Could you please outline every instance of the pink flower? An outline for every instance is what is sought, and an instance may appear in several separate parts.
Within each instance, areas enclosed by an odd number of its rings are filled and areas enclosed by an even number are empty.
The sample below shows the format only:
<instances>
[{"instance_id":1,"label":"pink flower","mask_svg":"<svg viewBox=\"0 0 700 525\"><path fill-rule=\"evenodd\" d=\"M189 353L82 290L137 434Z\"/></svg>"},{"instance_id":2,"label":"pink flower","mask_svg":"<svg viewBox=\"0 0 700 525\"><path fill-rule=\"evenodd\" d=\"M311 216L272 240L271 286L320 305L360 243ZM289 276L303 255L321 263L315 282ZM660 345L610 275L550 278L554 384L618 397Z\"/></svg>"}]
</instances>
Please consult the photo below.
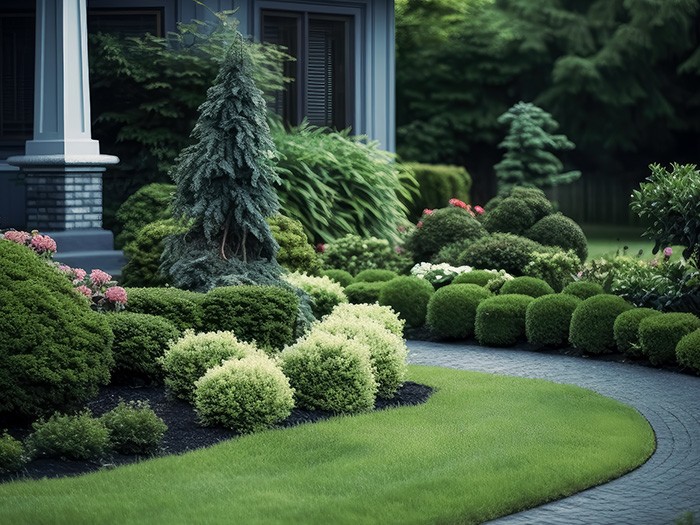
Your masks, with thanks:
<instances>
[{"instance_id":1,"label":"pink flower","mask_svg":"<svg viewBox=\"0 0 700 525\"><path fill-rule=\"evenodd\" d=\"M64 264L60 264L58 267L59 270L64 273L68 275L72 275L73 273L73 269L69 266Z\"/></svg>"},{"instance_id":2,"label":"pink flower","mask_svg":"<svg viewBox=\"0 0 700 525\"><path fill-rule=\"evenodd\" d=\"M474 210L477 214L481 215L485 213L485 211L482 207L477 205L478 206L474 206Z\"/></svg>"},{"instance_id":3,"label":"pink flower","mask_svg":"<svg viewBox=\"0 0 700 525\"><path fill-rule=\"evenodd\" d=\"M57 246L55 241L51 237L44 235L36 234L31 238L30 245L38 254L46 254L44 253L52 254L57 251Z\"/></svg>"},{"instance_id":4,"label":"pink flower","mask_svg":"<svg viewBox=\"0 0 700 525\"><path fill-rule=\"evenodd\" d=\"M419 221L416 225L417 228L422 228L423 224L423 221Z\"/></svg>"},{"instance_id":5,"label":"pink flower","mask_svg":"<svg viewBox=\"0 0 700 525\"><path fill-rule=\"evenodd\" d=\"M434 212L434 210L432 209L426 209L428 208L424 209L422 214L425 216L429 216L433 214Z\"/></svg>"},{"instance_id":6,"label":"pink flower","mask_svg":"<svg viewBox=\"0 0 700 525\"><path fill-rule=\"evenodd\" d=\"M22 231L11 230L4 233L4 238L10 241L20 244L26 245L31 237L29 233Z\"/></svg>"},{"instance_id":7,"label":"pink flower","mask_svg":"<svg viewBox=\"0 0 700 525\"><path fill-rule=\"evenodd\" d=\"M458 207L462 208L466 210L468 205L459 199L453 198L448 201L451 206Z\"/></svg>"},{"instance_id":8,"label":"pink flower","mask_svg":"<svg viewBox=\"0 0 700 525\"><path fill-rule=\"evenodd\" d=\"M322 243L318 243L315 248L318 253L324 253L326 249L326 244Z\"/></svg>"},{"instance_id":9,"label":"pink flower","mask_svg":"<svg viewBox=\"0 0 700 525\"><path fill-rule=\"evenodd\" d=\"M73 270L72 269L75 281L83 281L88 273L83 269L81 268L75 268Z\"/></svg>"},{"instance_id":10,"label":"pink flower","mask_svg":"<svg viewBox=\"0 0 700 525\"><path fill-rule=\"evenodd\" d=\"M664 256L667 258L671 257L673 253L673 251L671 247L666 247L663 251Z\"/></svg>"},{"instance_id":11,"label":"pink flower","mask_svg":"<svg viewBox=\"0 0 700 525\"><path fill-rule=\"evenodd\" d=\"M127 300L127 294L124 288L117 286L111 286L105 291L104 296L107 300L122 305L126 304Z\"/></svg>"},{"instance_id":12,"label":"pink flower","mask_svg":"<svg viewBox=\"0 0 700 525\"><path fill-rule=\"evenodd\" d=\"M92 299L92 290L88 287L84 285L82 285L75 288L79 293L90 299Z\"/></svg>"},{"instance_id":13,"label":"pink flower","mask_svg":"<svg viewBox=\"0 0 700 525\"><path fill-rule=\"evenodd\" d=\"M112 276L101 270L97 269L93 269L90 274L90 278L93 284L98 287L104 285L112 279Z\"/></svg>"}]
</instances>

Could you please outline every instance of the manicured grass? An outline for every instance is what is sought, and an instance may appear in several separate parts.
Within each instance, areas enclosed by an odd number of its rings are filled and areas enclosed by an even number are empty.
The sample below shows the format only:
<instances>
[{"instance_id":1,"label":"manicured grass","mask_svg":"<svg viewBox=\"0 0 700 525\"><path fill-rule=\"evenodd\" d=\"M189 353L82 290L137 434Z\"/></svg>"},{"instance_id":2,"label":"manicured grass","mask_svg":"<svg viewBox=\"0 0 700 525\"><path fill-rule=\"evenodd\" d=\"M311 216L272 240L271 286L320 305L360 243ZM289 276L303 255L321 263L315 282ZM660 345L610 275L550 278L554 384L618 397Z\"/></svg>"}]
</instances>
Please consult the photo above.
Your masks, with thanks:
<instances>
[{"instance_id":1,"label":"manicured grass","mask_svg":"<svg viewBox=\"0 0 700 525\"><path fill-rule=\"evenodd\" d=\"M583 228L588 240L588 260L607 255L614 256L617 252L621 255L625 253L630 256L637 256L642 249L642 259L648 260L653 257L652 250L654 246L654 242L642 236L643 228L620 226L592 225L584 225ZM673 246L674 254L671 259L675 260L679 258L683 248ZM623 247L627 246L626 253Z\"/></svg>"},{"instance_id":2,"label":"manicured grass","mask_svg":"<svg viewBox=\"0 0 700 525\"><path fill-rule=\"evenodd\" d=\"M649 425L634 409L581 388L545 382L442 369L411 366L410 379L434 386L437 390L426 404L265 432L226 442L211 448L75 478L22 482L0 486L0 515L7 524L67 523L306 523L477 523L564 496L623 474L644 462L654 450L654 435Z\"/></svg>"}]
</instances>

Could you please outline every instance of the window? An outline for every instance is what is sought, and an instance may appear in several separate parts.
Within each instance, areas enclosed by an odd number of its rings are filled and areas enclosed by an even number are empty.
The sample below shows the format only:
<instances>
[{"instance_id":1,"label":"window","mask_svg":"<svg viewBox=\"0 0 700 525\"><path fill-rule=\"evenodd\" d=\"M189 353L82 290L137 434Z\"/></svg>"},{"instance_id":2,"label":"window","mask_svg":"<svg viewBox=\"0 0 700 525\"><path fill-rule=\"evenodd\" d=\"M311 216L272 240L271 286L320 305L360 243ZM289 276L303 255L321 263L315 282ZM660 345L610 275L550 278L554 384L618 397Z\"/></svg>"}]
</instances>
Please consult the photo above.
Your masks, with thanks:
<instances>
[{"instance_id":1,"label":"window","mask_svg":"<svg viewBox=\"0 0 700 525\"><path fill-rule=\"evenodd\" d=\"M161 9L90 9L88 12L88 29L89 33L96 33L100 32L125 36L141 36L149 33L155 36L162 36L163 32L163 14Z\"/></svg>"},{"instance_id":2,"label":"window","mask_svg":"<svg viewBox=\"0 0 700 525\"><path fill-rule=\"evenodd\" d=\"M34 70L35 24L33 12L0 13L0 140L4 143L22 143L32 135L33 126L34 92Z\"/></svg>"},{"instance_id":3,"label":"window","mask_svg":"<svg viewBox=\"0 0 700 525\"><path fill-rule=\"evenodd\" d=\"M340 130L352 126L353 107L352 86L351 34L352 17L316 14L305 12L264 11L262 13L262 40L286 47L289 54L295 57L297 61L286 64L284 74L294 80L284 92L277 95L272 107L288 124L297 125L306 117L311 124Z\"/></svg>"}]
</instances>

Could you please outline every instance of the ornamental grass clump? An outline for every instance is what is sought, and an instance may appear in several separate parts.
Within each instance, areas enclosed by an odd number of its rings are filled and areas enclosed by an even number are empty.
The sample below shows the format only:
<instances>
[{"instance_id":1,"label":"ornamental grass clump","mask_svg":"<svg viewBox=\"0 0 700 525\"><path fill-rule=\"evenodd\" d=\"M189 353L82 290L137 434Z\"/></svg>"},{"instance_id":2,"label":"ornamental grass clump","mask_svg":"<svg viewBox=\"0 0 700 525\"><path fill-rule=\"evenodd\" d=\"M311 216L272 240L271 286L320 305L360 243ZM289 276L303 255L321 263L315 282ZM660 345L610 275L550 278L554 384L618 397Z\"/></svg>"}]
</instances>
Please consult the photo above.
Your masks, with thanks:
<instances>
[{"instance_id":1,"label":"ornamental grass clump","mask_svg":"<svg viewBox=\"0 0 700 525\"><path fill-rule=\"evenodd\" d=\"M548 283L541 279L525 276L521 276L505 282L501 288L499 293L502 295L515 294L527 295L536 298L544 295L556 293Z\"/></svg>"},{"instance_id":2,"label":"ornamental grass clump","mask_svg":"<svg viewBox=\"0 0 700 525\"><path fill-rule=\"evenodd\" d=\"M379 299L379 305L390 306L409 327L420 327L424 325L427 311L427 306L430 299L434 292L433 286L427 280L412 276L402 276L387 282L380 292Z\"/></svg>"},{"instance_id":3,"label":"ornamental grass clump","mask_svg":"<svg viewBox=\"0 0 700 525\"><path fill-rule=\"evenodd\" d=\"M345 319L345 318L354 317L362 321L368 319L378 322L388 330L398 336L402 337L405 323L391 307L374 304L341 304L334 309L328 319L339 317Z\"/></svg>"},{"instance_id":4,"label":"ornamental grass clump","mask_svg":"<svg viewBox=\"0 0 700 525\"><path fill-rule=\"evenodd\" d=\"M525 323L527 306L534 300L531 296L515 294L491 297L481 301L476 310L475 327L475 335L480 344L487 346L512 346L525 337Z\"/></svg>"},{"instance_id":5,"label":"ornamental grass clump","mask_svg":"<svg viewBox=\"0 0 700 525\"><path fill-rule=\"evenodd\" d=\"M678 363L682 366L687 367L693 370L697 373L700 372L700 329L699 329L683 336L676 346L676 356Z\"/></svg>"},{"instance_id":6,"label":"ornamental grass clump","mask_svg":"<svg viewBox=\"0 0 700 525\"><path fill-rule=\"evenodd\" d=\"M34 432L27 438L27 447L33 457L65 458L79 460L97 459L104 455L109 449L109 431L101 420L94 418L89 410L85 410L74 415L64 415L56 413L47 420L39 420L32 425Z\"/></svg>"},{"instance_id":7,"label":"ornamental grass clump","mask_svg":"<svg viewBox=\"0 0 700 525\"><path fill-rule=\"evenodd\" d=\"M598 283L587 281L576 281L566 285L563 289L561 293L573 295L583 300L587 299L596 295L606 294L604 288Z\"/></svg>"},{"instance_id":8,"label":"ornamental grass clump","mask_svg":"<svg viewBox=\"0 0 700 525\"><path fill-rule=\"evenodd\" d=\"M615 320L613 330L617 349L630 357L641 357L643 356L639 342L639 326L642 320L648 317L662 314L659 311L648 308L635 308L620 314Z\"/></svg>"},{"instance_id":9,"label":"ornamental grass clump","mask_svg":"<svg viewBox=\"0 0 700 525\"><path fill-rule=\"evenodd\" d=\"M147 402L139 401L126 403L121 400L116 407L100 417L100 420L109 431L109 441L112 448L122 454L140 454L144 455L156 453L161 445L164 435L168 428L161 418L156 415Z\"/></svg>"},{"instance_id":10,"label":"ornamental grass clump","mask_svg":"<svg viewBox=\"0 0 700 525\"><path fill-rule=\"evenodd\" d=\"M5 431L0 437L0 474L11 474L22 469L27 462L28 458L25 452L22 442L12 437Z\"/></svg>"},{"instance_id":11,"label":"ornamental grass clump","mask_svg":"<svg viewBox=\"0 0 700 525\"><path fill-rule=\"evenodd\" d=\"M432 333L443 339L465 339L473 336L476 313L477 308L481 301L492 296L491 292L476 284L452 284L436 291L432 296L428 304L426 321Z\"/></svg>"},{"instance_id":12,"label":"ornamental grass clump","mask_svg":"<svg viewBox=\"0 0 700 525\"><path fill-rule=\"evenodd\" d=\"M294 272L283 277L291 285L301 289L311 297L311 307L313 314L316 319L320 319L331 312L336 305L349 301L341 285L325 276L319 277Z\"/></svg>"},{"instance_id":13,"label":"ornamental grass clump","mask_svg":"<svg viewBox=\"0 0 700 525\"><path fill-rule=\"evenodd\" d=\"M349 302L353 304L370 304L377 303L382 289L386 286L386 281L380 281L376 282L357 282L352 284L345 288L345 292Z\"/></svg>"},{"instance_id":14,"label":"ornamental grass clump","mask_svg":"<svg viewBox=\"0 0 700 525\"><path fill-rule=\"evenodd\" d=\"M688 334L700 328L700 318L690 313L665 313L661 315L648 317L642 320L639 325L639 341L643 355L647 357L652 364L658 366L676 363L676 346L681 339Z\"/></svg>"},{"instance_id":15,"label":"ornamental grass clump","mask_svg":"<svg viewBox=\"0 0 700 525\"><path fill-rule=\"evenodd\" d=\"M608 294L600 294L586 299L577 307L572 316L570 327L570 342L575 348L591 354L600 354L608 352L615 348L614 327L614 322L619 315L633 307L621 297Z\"/></svg>"},{"instance_id":16,"label":"ornamental grass clump","mask_svg":"<svg viewBox=\"0 0 700 525\"><path fill-rule=\"evenodd\" d=\"M573 313L582 300L577 297L566 294L549 294L537 298L529 304L526 311L525 326L526 337L529 343L537 347L547 346L558 347L568 345L570 324Z\"/></svg>"}]
</instances>

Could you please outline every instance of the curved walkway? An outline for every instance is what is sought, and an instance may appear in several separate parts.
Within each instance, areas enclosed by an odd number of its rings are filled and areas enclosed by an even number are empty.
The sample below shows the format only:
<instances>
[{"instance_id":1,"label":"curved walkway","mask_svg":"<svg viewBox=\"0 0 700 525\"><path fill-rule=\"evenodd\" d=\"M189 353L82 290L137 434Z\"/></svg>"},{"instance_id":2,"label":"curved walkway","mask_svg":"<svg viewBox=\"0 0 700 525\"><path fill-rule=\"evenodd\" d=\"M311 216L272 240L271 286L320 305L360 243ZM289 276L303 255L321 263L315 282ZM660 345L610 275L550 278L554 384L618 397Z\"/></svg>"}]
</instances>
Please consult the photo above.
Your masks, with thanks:
<instances>
[{"instance_id":1,"label":"curved walkway","mask_svg":"<svg viewBox=\"0 0 700 525\"><path fill-rule=\"evenodd\" d=\"M648 462L638 469L618 479L567 498L496 520L495 524L522 524L671 525L687 511L695 512L695 524L700 518L700 378L634 365L509 349L493 349L465 344L448 344L408 341L410 363L486 372L512 376L544 379L559 383L576 384L635 407L647 418L656 433L657 449Z\"/></svg>"}]
</instances>

